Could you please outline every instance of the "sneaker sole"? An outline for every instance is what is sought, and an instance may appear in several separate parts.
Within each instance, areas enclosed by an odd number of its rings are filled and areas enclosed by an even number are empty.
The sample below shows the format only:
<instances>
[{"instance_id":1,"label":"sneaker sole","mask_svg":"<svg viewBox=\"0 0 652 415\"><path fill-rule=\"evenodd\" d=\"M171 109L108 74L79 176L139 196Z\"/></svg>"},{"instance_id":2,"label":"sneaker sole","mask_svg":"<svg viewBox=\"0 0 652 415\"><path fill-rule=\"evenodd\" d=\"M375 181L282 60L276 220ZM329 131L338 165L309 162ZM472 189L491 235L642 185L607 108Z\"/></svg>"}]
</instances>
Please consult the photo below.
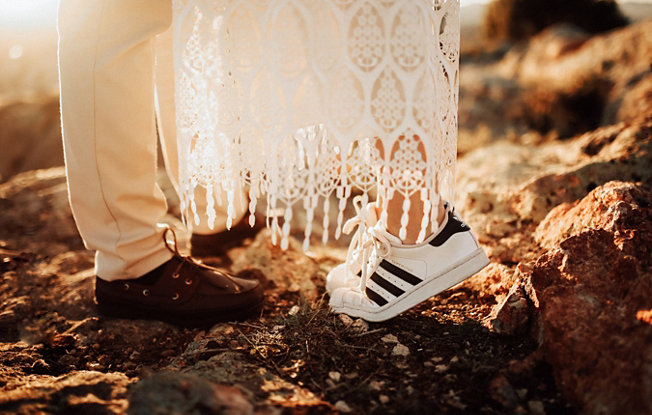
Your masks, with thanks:
<instances>
[{"instance_id":1,"label":"sneaker sole","mask_svg":"<svg viewBox=\"0 0 652 415\"><path fill-rule=\"evenodd\" d=\"M477 273L490 263L489 259L481 248L478 248L471 254L448 270L437 276L431 276L396 301L381 308L375 311L371 311L357 307L347 306L332 306L332 310L337 313L343 313L353 317L359 317L372 322L380 322L388 320L426 300L458 284Z\"/></svg>"}]
</instances>

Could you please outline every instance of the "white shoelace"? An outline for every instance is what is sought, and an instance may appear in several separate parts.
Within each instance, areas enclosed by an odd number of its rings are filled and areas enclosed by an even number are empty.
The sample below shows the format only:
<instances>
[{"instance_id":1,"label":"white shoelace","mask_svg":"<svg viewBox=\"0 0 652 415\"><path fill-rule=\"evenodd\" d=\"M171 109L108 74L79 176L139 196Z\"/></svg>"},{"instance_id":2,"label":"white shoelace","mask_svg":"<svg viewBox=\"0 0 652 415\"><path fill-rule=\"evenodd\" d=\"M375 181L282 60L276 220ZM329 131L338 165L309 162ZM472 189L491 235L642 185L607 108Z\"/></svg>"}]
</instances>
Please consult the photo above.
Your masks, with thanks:
<instances>
[{"instance_id":1,"label":"white shoelace","mask_svg":"<svg viewBox=\"0 0 652 415\"><path fill-rule=\"evenodd\" d=\"M354 275L358 274L357 265L359 261L361 274L360 283L358 288L366 297L366 283L369 276L369 269L375 269L379 262L390 254L391 250L391 243L385 236L383 230L376 226L368 226L368 212L365 206L362 206L362 200L361 196L356 196L353 200L353 204L356 209L357 215L346 222L342 229L345 234L350 234L357 227L357 231L352 240L349 246L346 259L347 271Z\"/></svg>"}]
</instances>

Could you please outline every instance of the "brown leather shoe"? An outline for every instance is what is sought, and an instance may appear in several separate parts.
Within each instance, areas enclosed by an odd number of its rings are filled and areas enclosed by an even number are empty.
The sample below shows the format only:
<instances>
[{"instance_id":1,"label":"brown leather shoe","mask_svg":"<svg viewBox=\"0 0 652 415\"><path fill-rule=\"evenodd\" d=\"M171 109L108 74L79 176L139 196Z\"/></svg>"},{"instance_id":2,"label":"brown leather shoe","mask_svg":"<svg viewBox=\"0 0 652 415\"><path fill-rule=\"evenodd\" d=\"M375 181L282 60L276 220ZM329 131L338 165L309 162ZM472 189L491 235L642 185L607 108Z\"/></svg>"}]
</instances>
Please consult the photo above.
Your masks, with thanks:
<instances>
[{"instance_id":1,"label":"brown leather shoe","mask_svg":"<svg viewBox=\"0 0 652 415\"><path fill-rule=\"evenodd\" d=\"M258 281L238 278L227 274L217 269L200 264L188 257L181 256L175 249L171 259L153 271L137 279L108 282L96 277L95 298L100 313L107 316L137 319L152 319L164 321L183 326L193 327L210 325L222 321L229 321L243 319L260 311L264 301L263 291Z\"/></svg>"}]
</instances>

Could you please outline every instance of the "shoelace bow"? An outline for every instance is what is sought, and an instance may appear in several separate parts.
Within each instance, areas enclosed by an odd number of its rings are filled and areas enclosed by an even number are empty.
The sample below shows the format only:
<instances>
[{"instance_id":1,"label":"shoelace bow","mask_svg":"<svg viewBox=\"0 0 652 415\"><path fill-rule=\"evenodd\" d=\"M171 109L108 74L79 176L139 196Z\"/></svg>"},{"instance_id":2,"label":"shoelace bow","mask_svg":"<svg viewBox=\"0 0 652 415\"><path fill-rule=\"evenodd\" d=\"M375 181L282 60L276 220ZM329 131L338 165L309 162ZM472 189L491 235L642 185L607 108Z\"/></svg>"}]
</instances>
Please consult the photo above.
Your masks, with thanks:
<instances>
[{"instance_id":1,"label":"shoelace bow","mask_svg":"<svg viewBox=\"0 0 652 415\"><path fill-rule=\"evenodd\" d=\"M208 266L195 259L190 256L183 255L179 252L177 239L176 232L170 226L165 226L163 234L163 239L167 249L182 260L177 267L173 274L178 276L182 267L187 263L196 266L202 267L206 267ZM218 272L227 278L237 286L231 276L227 274L222 272L215 268L210 267L213 271ZM169 231L172 235L173 244L171 248L170 242L167 237Z\"/></svg>"},{"instance_id":2,"label":"shoelace bow","mask_svg":"<svg viewBox=\"0 0 652 415\"><path fill-rule=\"evenodd\" d=\"M366 284L368 277L369 268L368 264L373 260L374 264L371 268L375 268L377 262L389 256L391 249L391 244L376 226L367 226L367 217L368 213L366 207L362 205L362 196L356 196L353 200L353 204L356 210L357 215L345 222L342 230L345 234L349 234L358 226L357 232L353 237L348 249L346 259L347 271L353 274L357 273L355 269L351 268L355 254L359 258L362 253L361 270L361 277L358 289L366 296Z\"/></svg>"}]
</instances>

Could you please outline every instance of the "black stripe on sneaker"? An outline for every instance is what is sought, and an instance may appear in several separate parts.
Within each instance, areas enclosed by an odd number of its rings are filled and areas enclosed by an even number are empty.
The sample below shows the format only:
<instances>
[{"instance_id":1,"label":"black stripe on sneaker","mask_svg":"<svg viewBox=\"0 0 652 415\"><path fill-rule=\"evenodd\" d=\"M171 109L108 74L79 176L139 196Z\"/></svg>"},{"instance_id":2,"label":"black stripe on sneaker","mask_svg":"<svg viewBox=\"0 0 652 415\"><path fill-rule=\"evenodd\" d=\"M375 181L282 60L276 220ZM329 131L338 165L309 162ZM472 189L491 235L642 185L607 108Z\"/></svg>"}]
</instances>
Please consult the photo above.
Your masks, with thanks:
<instances>
[{"instance_id":1,"label":"black stripe on sneaker","mask_svg":"<svg viewBox=\"0 0 652 415\"><path fill-rule=\"evenodd\" d=\"M405 291L386 280L381 276L377 273L374 273L370 279L381 287L385 290L390 293L396 297L398 297L403 294Z\"/></svg>"},{"instance_id":2,"label":"black stripe on sneaker","mask_svg":"<svg viewBox=\"0 0 652 415\"><path fill-rule=\"evenodd\" d=\"M369 299L377 304L382 307L383 306L388 303L388 301L384 299L384 298L374 291L367 287L365 291L367 296Z\"/></svg>"},{"instance_id":3,"label":"black stripe on sneaker","mask_svg":"<svg viewBox=\"0 0 652 415\"><path fill-rule=\"evenodd\" d=\"M436 247L443 245L453 234L458 233L469 231L470 229L467 224L463 222L454 215L451 210L448 214L448 221L446 225L442 230L436 237L431 240L429 244Z\"/></svg>"},{"instance_id":4,"label":"black stripe on sneaker","mask_svg":"<svg viewBox=\"0 0 652 415\"><path fill-rule=\"evenodd\" d=\"M379 266L388 272L405 281L413 285L417 285L423 281L421 279L389 262L386 260L382 260Z\"/></svg>"}]
</instances>

